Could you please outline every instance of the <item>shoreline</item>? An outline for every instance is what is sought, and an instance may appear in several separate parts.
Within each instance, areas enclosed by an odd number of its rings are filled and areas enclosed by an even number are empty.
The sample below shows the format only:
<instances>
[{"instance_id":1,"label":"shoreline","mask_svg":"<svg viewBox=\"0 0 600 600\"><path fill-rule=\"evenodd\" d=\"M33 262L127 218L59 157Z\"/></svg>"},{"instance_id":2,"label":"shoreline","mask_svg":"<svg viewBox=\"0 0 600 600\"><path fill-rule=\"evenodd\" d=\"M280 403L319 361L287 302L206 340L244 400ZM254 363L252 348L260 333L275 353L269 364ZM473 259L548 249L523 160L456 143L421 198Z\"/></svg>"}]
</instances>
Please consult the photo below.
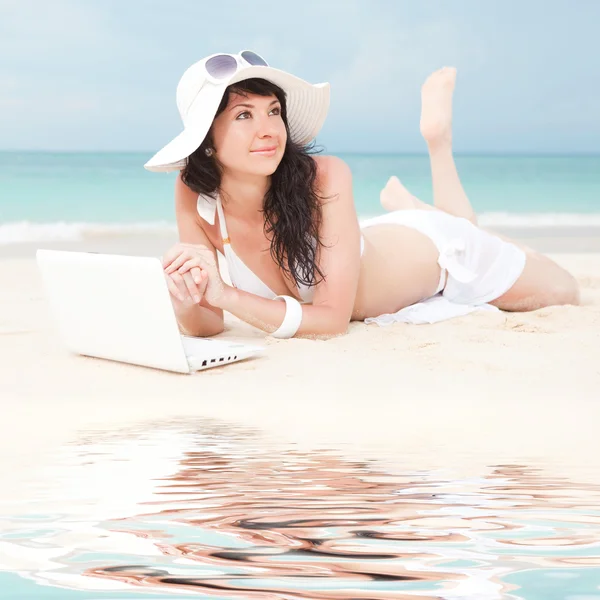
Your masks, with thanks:
<instances>
[{"instance_id":1,"label":"shoreline","mask_svg":"<svg viewBox=\"0 0 600 600\"><path fill-rule=\"evenodd\" d=\"M8 244L0 244L0 259L23 258L34 258L38 248L77 251L92 251L105 253L152 256L159 256L178 241L177 233L173 231L156 233L129 233L125 235L101 234L86 237L80 240L42 241L21 242ZM544 253L576 254L600 252L600 226L556 226L536 227L520 226L485 228L490 231L512 239Z\"/></svg>"}]
</instances>

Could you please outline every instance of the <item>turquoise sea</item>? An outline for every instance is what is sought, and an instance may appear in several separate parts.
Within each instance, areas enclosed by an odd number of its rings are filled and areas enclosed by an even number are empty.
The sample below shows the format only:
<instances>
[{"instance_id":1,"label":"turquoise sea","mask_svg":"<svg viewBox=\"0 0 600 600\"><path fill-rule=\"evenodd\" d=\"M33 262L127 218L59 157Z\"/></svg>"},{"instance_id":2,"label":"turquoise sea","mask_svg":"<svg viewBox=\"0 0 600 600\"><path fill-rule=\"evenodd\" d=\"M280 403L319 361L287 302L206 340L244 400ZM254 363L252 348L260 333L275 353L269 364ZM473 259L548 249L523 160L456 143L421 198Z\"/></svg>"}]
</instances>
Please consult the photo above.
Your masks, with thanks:
<instances>
[{"instance_id":1,"label":"turquoise sea","mask_svg":"<svg viewBox=\"0 0 600 600\"><path fill-rule=\"evenodd\" d=\"M126 235L133 231L174 229L173 195L174 175L145 172L143 165L151 153L72 153L0 152L0 245L29 241L76 240L89 234L108 232L114 235ZM456 162L462 182L484 226L517 225L542 226L565 225L600 225L600 155L557 156L495 155L457 155ZM380 155L338 154L348 162L353 171L355 200L359 216L364 217L380 214L379 192L390 175L397 175L411 192L425 201L433 201L428 157L424 155Z\"/></svg>"}]
</instances>

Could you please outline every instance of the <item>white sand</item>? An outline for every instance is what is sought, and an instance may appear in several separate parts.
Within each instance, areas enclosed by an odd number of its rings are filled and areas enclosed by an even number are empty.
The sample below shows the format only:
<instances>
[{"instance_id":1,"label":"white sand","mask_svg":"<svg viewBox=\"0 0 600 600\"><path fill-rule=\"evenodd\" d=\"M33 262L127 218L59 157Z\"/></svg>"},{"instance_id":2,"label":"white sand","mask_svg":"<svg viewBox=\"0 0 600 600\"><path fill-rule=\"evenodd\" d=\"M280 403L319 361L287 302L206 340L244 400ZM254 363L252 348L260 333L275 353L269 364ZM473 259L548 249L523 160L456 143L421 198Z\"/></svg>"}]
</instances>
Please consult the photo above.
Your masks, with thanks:
<instances>
[{"instance_id":1,"label":"white sand","mask_svg":"<svg viewBox=\"0 0 600 600\"><path fill-rule=\"evenodd\" d=\"M30 258L0 260L0 291L0 474L3 500L23 494L22 481L36 477L53 450L88 428L113 428L148 420L205 416L255 426L306 446L342 444L350 454L380 447L382 456L421 468L448 467L467 470L498 463L534 464L580 480L598 480L600 471L600 254L566 254L553 257L575 274L583 287L583 307L557 307L526 314L480 313L433 325L395 325L388 328L352 323L347 335L327 341L273 339L231 318L226 336L264 342L268 348L264 357L188 376L67 354L55 332L34 261Z\"/></svg>"}]
</instances>

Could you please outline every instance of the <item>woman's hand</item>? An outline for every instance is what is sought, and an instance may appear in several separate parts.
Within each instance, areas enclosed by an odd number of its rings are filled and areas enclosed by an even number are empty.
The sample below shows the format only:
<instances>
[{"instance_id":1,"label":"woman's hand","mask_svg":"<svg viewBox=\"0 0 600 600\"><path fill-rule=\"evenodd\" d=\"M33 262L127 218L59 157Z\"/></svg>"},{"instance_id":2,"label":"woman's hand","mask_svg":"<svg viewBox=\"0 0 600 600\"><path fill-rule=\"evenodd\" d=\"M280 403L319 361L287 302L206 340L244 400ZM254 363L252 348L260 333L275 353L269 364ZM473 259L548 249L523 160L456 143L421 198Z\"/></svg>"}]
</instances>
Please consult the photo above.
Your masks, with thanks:
<instances>
[{"instance_id":1,"label":"woman's hand","mask_svg":"<svg viewBox=\"0 0 600 600\"><path fill-rule=\"evenodd\" d=\"M167 276L175 280L180 277L187 283L192 280L195 286L203 286L203 292L208 303L218 308L221 299L226 293L226 287L220 276L213 252L204 245L180 243L170 249L163 258L163 267ZM198 273L200 273L201 280L198 282Z\"/></svg>"},{"instance_id":2,"label":"woman's hand","mask_svg":"<svg viewBox=\"0 0 600 600\"><path fill-rule=\"evenodd\" d=\"M205 292L208 280L205 273L201 272L200 278L201 282L198 284L191 274L187 273L183 276L177 273L169 274L165 273L165 278L170 293L175 300L183 304L200 304Z\"/></svg>"},{"instance_id":3,"label":"woman's hand","mask_svg":"<svg viewBox=\"0 0 600 600\"><path fill-rule=\"evenodd\" d=\"M170 294L178 301L183 304L199 304L204 296L208 281L206 273L199 268L195 268L183 274L175 272L169 274L165 272L164 274ZM165 263L163 257L163 269ZM169 253L175 250L171 249Z\"/></svg>"}]
</instances>

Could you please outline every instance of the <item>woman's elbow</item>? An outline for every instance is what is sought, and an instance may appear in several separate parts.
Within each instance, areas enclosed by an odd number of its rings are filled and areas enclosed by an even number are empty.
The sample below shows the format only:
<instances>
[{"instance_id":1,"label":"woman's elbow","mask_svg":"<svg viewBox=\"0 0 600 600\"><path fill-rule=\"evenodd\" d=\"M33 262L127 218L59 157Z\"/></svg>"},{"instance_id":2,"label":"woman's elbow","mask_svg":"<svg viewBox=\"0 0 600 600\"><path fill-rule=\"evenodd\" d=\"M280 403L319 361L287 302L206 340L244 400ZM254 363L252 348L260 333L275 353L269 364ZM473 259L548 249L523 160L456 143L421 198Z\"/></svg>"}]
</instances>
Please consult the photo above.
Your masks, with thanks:
<instances>
[{"instance_id":1,"label":"woman's elbow","mask_svg":"<svg viewBox=\"0 0 600 600\"><path fill-rule=\"evenodd\" d=\"M210 337L218 335L224 332L225 329L223 324L219 327L216 327L212 329L203 331L200 331L197 335L197 337Z\"/></svg>"},{"instance_id":2,"label":"woman's elbow","mask_svg":"<svg viewBox=\"0 0 600 600\"><path fill-rule=\"evenodd\" d=\"M350 319L350 315L346 314L346 311L342 311L331 309L324 322L324 329L323 334L332 337L346 334L348 329Z\"/></svg>"},{"instance_id":3,"label":"woman's elbow","mask_svg":"<svg viewBox=\"0 0 600 600\"><path fill-rule=\"evenodd\" d=\"M340 336L346 334L348 329L349 321L348 319L341 320L337 319L329 319L329 320L317 327L312 328L308 328L304 331L300 330L296 337L301 337L328 338Z\"/></svg>"},{"instance_id":4,"label":"woman's elbow","mask_svg":"<svg viewBox=\"0 0 600 600\"><path fill-rule=\"evenodd\" d=\"M180 322L179 324L179 328L182 334L187 336L194 337L204 338L205 337L211 337L219 334L224 331L224 322L217 323L205 324L200 324L199 326L188 329L184 327Z\"/></svg>"},{"instance_id":5,"label":"woman's elbow","mask_svg":"<svg viewBox=\"0 0 600 600\"><path fill-rule=\"evenodd\" d=\"M336 322L332 323L329 330L329 335L333 336L337 336L346 334L348 329L349 321L345 319L344 321Z\"/></svg>"}]
</instances>

